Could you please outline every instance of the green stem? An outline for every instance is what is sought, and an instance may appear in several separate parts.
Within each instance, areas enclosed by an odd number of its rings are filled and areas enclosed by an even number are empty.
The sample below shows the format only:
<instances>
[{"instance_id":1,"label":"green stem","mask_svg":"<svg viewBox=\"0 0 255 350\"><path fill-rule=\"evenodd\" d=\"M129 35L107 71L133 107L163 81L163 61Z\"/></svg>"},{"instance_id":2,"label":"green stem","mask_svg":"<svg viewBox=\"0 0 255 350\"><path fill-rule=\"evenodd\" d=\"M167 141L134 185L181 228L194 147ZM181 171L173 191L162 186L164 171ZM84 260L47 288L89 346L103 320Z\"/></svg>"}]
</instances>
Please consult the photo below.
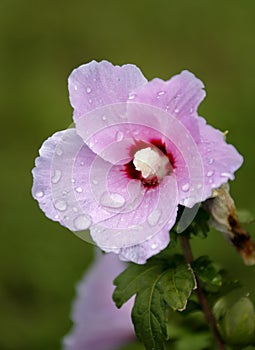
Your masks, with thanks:
<instances>
[{"instance_id":1,"label":"green stem","mask_svg":"<svg viewBox=\"0 0 255 350\"><path fill-rule=\"evenodd\" d=\"M205 317L205 318L211 329L214 337L215 343L216 344L218 349L220 350L224 350L226 349L225 345L220 336L218 332L216 322L213 314L210 308L205 295L204 294L201 285L201 283L197 275L195 273L196 282L197 284L196 293L202 309L204 313ZM187 263L190 264L193 262L193 256L190 244L189 239L186 238L181 236L180 239L183 252Z\"/></svg>"}]
</instances>

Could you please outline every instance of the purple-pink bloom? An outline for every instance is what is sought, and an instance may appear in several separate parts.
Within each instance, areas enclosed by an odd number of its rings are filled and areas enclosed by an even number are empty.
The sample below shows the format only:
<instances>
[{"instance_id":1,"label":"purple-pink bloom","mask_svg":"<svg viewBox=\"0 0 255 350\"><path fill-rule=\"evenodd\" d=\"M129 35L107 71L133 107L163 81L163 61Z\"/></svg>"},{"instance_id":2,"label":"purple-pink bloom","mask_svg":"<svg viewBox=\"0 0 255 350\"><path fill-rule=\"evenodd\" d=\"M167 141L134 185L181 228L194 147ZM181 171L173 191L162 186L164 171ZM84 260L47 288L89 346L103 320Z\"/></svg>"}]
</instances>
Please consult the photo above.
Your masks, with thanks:
<instances>
[{"instance_id":1,"label":"purple-pink bloom","mask_svg":"<svg viewBox=\"0 0 255 350\"><path fill-rule=\"evenodd\" d=\"M79 283L77 287L77 296L73 304L72 313L72 319L74 323L73 327L69 334L63 338L63 348L66 350L114 350L136 339L131 318L131 311L134 302L133 298L123 305L122 309L117 309L112 299L112 294L114 289L113 282L114 278L124 270L125 264L119 260L115 254L102 254L98 253L94 264Z\"/></svg>"},{"instance_id":2,"label":"purple-pink bloom","mask_svg":"<svg viewBox=\"0 0 255 350\"><path fill-rule=\"evenodd\" d=\"M34 179L33 194L38 201L41 208L49 218L60 223L81 236L84 230L89 229L93 240L103 251L116 253L123 260L145 263L148 258L158 253L168 245L170 240L169 231L175 224L178 204L190 208L210 197L214 189L234 178L234 172L241 166L243 159L233 146L226 143L223 133L206 124L205 120L198 116L197 109L205 94L203 83L188 71L184 71L167 81L156 79L148 82L137 67L133 65L115 66L106 61L98 62L93 61L74 70L69 77L69 88L70 100L74 110L73 116L75 127L56 133L43 144L33 172Z\"/></svg>"}]
</instances>

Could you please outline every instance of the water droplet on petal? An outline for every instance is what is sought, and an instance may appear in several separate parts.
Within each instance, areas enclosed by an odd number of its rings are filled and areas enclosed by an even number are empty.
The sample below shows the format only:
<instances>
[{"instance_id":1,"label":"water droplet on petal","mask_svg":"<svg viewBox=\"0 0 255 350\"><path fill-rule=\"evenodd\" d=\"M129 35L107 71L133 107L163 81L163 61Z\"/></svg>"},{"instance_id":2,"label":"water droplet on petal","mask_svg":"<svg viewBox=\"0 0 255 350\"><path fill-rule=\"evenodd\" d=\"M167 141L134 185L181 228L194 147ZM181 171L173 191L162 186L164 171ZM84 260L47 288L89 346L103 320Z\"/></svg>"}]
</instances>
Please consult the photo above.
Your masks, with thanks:
<instances>
[{"instance_id":1,"label":"water droplet on petal","mask_svg":"<svg viewBox=\"0 0 255 350\"><path fill-rule=\"evenodd\" d=\"M160 211L156 209L157 210L155 210L149 215L147 220L148 220L149 225L154 226L158 223L159 219L160 219L161 213Z\"/></svg>"},{"instance_id":2,"label":"water droplet on petal","mask_svg":"<svg viewBox=\"0 0 255 350\"><path fill-rule=\"evenodd\" d=\"M63 152L61 152L63 151L59 148L56 149L56 154L59 156L61 156Z\"/></svg>"},{"instance_id":3,"label":"water droplet on petal","mask_svg":"<svg viewBox=\"0 0 255 350\"><path fill-rule=\"evenodd\" d=\"M198 184L197 187L197 189L201 189L202 188L202 184Z\"/></svg>"},{"instance_id":4,"label":"water droplet on petal","mask_svg":"<svg viewBox=\"0 0 255 350\"><path fill-rule=\"evenodd\" d=\"M91 224L91 218L89 216L82 214L84 215L80 215L76 218L75 218L73 222L76 229L79 230L84 230L88 228Z\"/></svg>"},{"instance_id":5,"label":"water droplet on petal","mask_svg":"<svg viewBox=\"0 0 255 350\"><path fill-rule=\"evenodd\" d=\"M37 191L35 194L36 197L38 198L42 198L44 196L44 192L42 191Z\"/></svg>"},{"instance_id":6,"label":"water droplet on petal","mask_svg":"<svg viewBox=\"0 0 255 350\"><path fill-rule=\"evenodd\" d=\"M74 90L76 90L77 92L78 88L77 85L74 85Z\"/></svg>"},{"instance_id":7,"label":"water droplet on petal","mask_svg":"<svg viewBox=\"0 0 255 350\"><path fill-rule=\"evenodd\" d=\"M151 245L151 249L155 250L158 246L158 244L154 243Z\"/></svg>"},{"instance_id":8,"label":"water droplet on petal","mask_svg":"<svg viewBox=\"0 0 255 350\"><path fill-rule=\"evenodd\" d=\"M192 114L194 110L195 109L191 107L190 110L191 115Z\"/></svg>"},{"instance_id":9,"label":"water droplet on petal","mask_svg":"<svg viewBox=\"0 0 255 350\"><path fill-rule=\"evenodd\" d=\"M84 161L81 161L80 164L82 166L85 164Z\"/></svg>"},{"instance_id":10,"label":"water droplet on petal","mask_svg":"<svg viewBox=\"0 0 255 350\"><path fill-rule=\"evenodd\" d=\"M84 190L80 187L78 187L74 190L76 190L76 192L80 193Z\"/></svg>"},{"instance_id":11,"label":"water droplet on petal","mask_svg":"<svg viewBox=\"0 0 255 350\"><path fill-rule=\"evenodd\" d=\"M187 192L190 188L190 184L188 183L184 184L182 187L182 191Z\"/></svg>"},{"instance_id":12,"label":"water droplet on petal","mask_svg":"<svg viewBox=\"0 0 255 350\"><path fill-rule=\"evenodd\" d=\"M175 108L174 111L175 113L179 113L179 109L177 108Z\"/></svg>"},{"instance_id":13,"label":"water droplet on petal","mask_svg":"<svg viewBox=\"0 0 255 350\"><path fill-rule=\"evenodd\" d=\"M124 136L123 132L119 131L116 133L116 141L118 141L118 142L123 140Z\"/></svg>"},{"instance_id":14,"label":"water droplet on petal","mask_svg":"<svg viewBox=\"0 0 255 350\"><path fill-rule=\"evenodd\" d=\"M88 101L90 105L92 102L92 100L90 99Z\"/></svg>"},{"instance_id":15,"label":"water droplet on petal","mask_svg":"<svg viewBox=\"0 0 255 350\"><path fill-rule=\"evenodd\" d=\"M230 177L231 179L232 176L233 175L227 172L222 172L221 175L223 177Z\"/></svg>"},{"instance_id":16,"label":"water droplet on petal","mask_svg":"<svg viewBox=\"0 0 255 350\"><path fill-rule=\"evenodd\" d=\"M157 94L157 98L159 98L159 97L164 95L166 92L164 91L159 91Z\"/></svg>"},{"instance_id":17,"label":"water droplet on petal","mask_svg":"<svg viewBox=\"0 0 255 350\"><path fill-rule=\"evenodd\" d=\"M59 219L59 215L58 214L53 217L57 220Z\"/></svg>"},{"instance_id":18,"label":"water droplet on petal","mask_svg":"<svg viewBox=\"0 0 255 350\"><path fill-rule=\"evenodd\" d=\"M62 173L61 172L60 170L55 170L53 175L51 179L51 181L53 184L57 184L61 178Z\"/></svg>"},{"instance_id":19,"label":"water droplet on petal","mask_svg":"<svg viewBox=\"0 0 255 350\"><path fill-rule=\"evenodd\" d=\"M57 210L61 211L65 211L67 208L67 204L66 202L62 200L59 200L55 202L54 205Z\"/></svg>"},{"instance_id":20,"label":"water droplet on petal","mask_svg":"<svg viewBox=\"0 0 255 350\"><path fill-rule=\"evenodd\" d=\"M121 195L117 193L113 193L111 194L107 192L105 192L102 196L100 202L100 204L106 207L113 208L119 208L123 206L125 202L125 198Z\"/></svg>"},{"instance_id":21,"label":"water droplet on petal","mask_svg":"<svg viewBox=\"0 0 255 350\"><path fill-rule=\"evenodd\" d=\"M75 183L75 179L71 179L71 182L74 183Z\"/></svg>"},{"instance_id":22,"label":"water droplet on petal","mask_svg":"<svg viewBox=\"0 0 255 350\"><path fill-rule=\"evenodd\" d=\"M214 159L212 158L211 157L208 161L209 164L213 164L214 163Z\"/></svg>"},{"instance_id":23,"label":"water droplet on petal","mask_svg":"<svg viewBox=\"0 0 255 350\"><path fill-rule=\"evenodd\" d=\"M93 184L97 185L98 183L98 181L94 179L92 181Z\"/></svg>"},{"instance_id":24,"label":"water droplet on petal","mask_svg":"<svg viewBox=\"0 0 255 350\"><path fill-rule=\"evenodd\" d=\"M92 92L90 91L92 91L90 87L87 87L86 91L88 94Z\"/></svg>"},{"instance_id":25,"label":"water droplet on petal","mask_svg":"<svg viewBox=\"0 0 255 350\"><path fill-rule=\"evenodd\" d=\"M129 95L128 99L131 100L135 98L136 96L136 94L131 94L133 93L129 94Z\"/></svg>"},{"instance_id":26,"label":"water droplet on petal","mask_svg":"<svg viewBox=\"0 0 255 350\"><path fill-rule=\"evenodd\" d=\"M73 207L73 212L78 212L78 208L77 207Z\"/></svg>"},{"instance_id":27,"label":"water droplet on petal","mask_svg":"<svg viewBox=\"0 0 255 350\"><path fill-rule=\"evenodd\" d=\"M214 173L214 171L208 171L206 175L208 176L206 177L211 177Z\"/></svg>"},{"instance_id":28,"label":"water droplet on petal","mask_svg":"<svg viewBox=\"0 0 255 350\"><path fill-rule=\"evenodd\" d=\"M108 120L107 119L107 118L104 114L102 117L103 122L104 121Z\"/></svg>"}]
</instances>

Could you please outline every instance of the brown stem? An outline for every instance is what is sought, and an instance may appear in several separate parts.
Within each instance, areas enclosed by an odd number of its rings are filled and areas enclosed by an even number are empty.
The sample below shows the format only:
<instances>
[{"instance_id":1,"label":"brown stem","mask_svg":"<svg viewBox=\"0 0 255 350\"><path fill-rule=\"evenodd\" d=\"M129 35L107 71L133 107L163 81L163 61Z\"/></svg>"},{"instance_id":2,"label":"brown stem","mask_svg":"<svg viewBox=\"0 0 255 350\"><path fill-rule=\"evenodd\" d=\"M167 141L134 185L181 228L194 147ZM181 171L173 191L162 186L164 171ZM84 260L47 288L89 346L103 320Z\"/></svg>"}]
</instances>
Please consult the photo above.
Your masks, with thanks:
<instances>
[{"instance_id":1,"label":"brown stem","mask_svg":"<svg viewBox=\"0 0 255 350\"><path fill-rule=\"evenodd\" d=\"M216 346L217 345L218 350L224 350L226 349L224 344L218 332L216 322L213 314L209 306L206 298L203 292L201 285L201 283L197 275L195 273L195 276L197 284L196 293L201 306L205 316L205 318L212 330ZM193 262L193 257L191 248L189 240L185 237L180 237L181 244L185 259L189 265Z\"/></svg>"}]
</instances>

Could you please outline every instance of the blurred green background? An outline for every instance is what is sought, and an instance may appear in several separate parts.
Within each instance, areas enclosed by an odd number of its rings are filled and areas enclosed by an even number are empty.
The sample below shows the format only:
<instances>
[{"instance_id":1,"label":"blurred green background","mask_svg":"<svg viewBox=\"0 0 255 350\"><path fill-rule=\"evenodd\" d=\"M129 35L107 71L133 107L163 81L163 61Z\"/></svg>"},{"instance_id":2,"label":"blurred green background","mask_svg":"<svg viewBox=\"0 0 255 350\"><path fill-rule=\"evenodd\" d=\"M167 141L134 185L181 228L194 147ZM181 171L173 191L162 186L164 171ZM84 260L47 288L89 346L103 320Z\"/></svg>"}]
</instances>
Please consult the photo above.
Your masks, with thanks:
<instances>
[{"instance_id":1,"label":"blurred green background","mask_svg":"<svg viewBox=\"0 0 255 350\"><path fill-rule=\"evenodd\" d=\"M77 238L66 229L46 218L32 198L30 192L32 182L31 171L41 143L57 130L65 129L71 122L72 111L69 105L67 86L67 78L73 68L93 59L106 59L116 64L133 63L139 66L147 78L159 77L166 79L184 69L189 69L205 82L208 96L200 108L200 114L206 117L209 123L223 130L229 129L228 141L233 143L245 157L245 162L232 185L232 193L239 208L246 208L255 213L254 165L255 59L255 4L254 0L238 1L171 0L87 1L65 1L0 0L0 48L1 130L1 183L2 187L0 200L1 212L0 228L1 232L0 257L0 350L60 350L60 340L70 327L69 314L71 301L74 294L74 285L92 259L93 247ZM229 269L247 285L246 290L255 300L254 268L244 266L233 248L228 245L220 234L212 232L208 240L193 242L196 254L207 253Z\"/></svg>"}]
</instances>

